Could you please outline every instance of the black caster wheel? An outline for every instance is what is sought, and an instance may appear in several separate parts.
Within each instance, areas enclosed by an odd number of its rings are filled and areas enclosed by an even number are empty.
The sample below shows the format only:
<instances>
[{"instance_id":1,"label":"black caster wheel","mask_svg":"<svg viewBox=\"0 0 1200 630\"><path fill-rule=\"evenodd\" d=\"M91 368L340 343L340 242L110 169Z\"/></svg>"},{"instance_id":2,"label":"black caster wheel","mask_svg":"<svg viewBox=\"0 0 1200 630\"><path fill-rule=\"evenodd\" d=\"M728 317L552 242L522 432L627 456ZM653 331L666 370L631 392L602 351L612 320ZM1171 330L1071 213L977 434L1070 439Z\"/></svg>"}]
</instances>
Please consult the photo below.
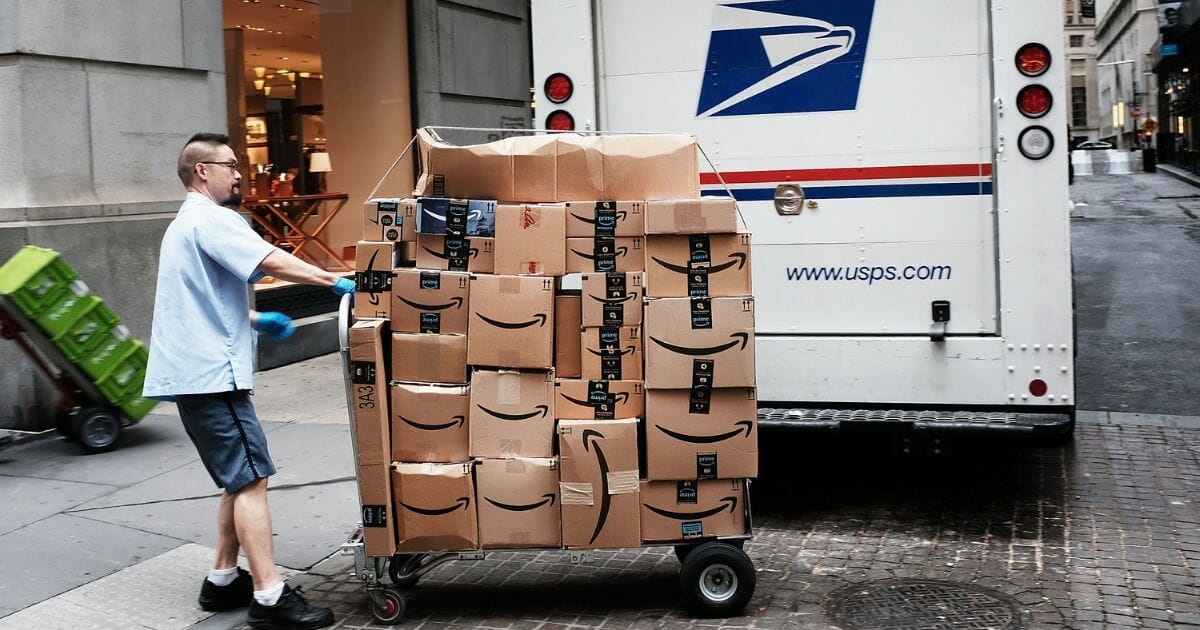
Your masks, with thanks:
<instances>
[{"instance_id":1,"label":"black caster wheel","mask_svg":"<svg viewBox=\"0 0 1200 630\"><path fill-rule=\"evenodd\" d=\"M86 453L91 454L105 452L113 449L121 438L123 430L121 415L111 408L105 407L83 407L73 414L71 420L71 429L81 449Z\"/></svg>"},{"instance_id":2,"label":"black caster wheel","mask_svg":"<svg viewBox=\"0 0 1200 630\"><path fill-rule=\"evenodd\" d=\"M698 617L730 617L744 609L755 591L756 576L752 561L742 550L735 546L721 542L714 541L699 545L688 553L682 563L681 582L684 604L687 609Z\"/></svg>"},{"instance_id":3,"label":"black caster wheel","mask_svg":"<svg viewBox=\"0 0 1200 630\"><path fill-rule=\"evenodd\" d=\"M421 566L423 554L395 554L388 563L388 575L393 584L400 588L413 588L418 582L421 576L412 572Z\"/></svg>"},{"instance_id":4,"label":"black caster wheel","mask_svg":"<svg viewBox=\"0 0 1200 630\"><path fill-rule=\"evenodd\" d=\"M384 624L395 624L401 620L406 610L406 604L401 593L393 589L385 588L375 595L371 595L371 611L376 620Z\"/></svg>"}]
</instances>

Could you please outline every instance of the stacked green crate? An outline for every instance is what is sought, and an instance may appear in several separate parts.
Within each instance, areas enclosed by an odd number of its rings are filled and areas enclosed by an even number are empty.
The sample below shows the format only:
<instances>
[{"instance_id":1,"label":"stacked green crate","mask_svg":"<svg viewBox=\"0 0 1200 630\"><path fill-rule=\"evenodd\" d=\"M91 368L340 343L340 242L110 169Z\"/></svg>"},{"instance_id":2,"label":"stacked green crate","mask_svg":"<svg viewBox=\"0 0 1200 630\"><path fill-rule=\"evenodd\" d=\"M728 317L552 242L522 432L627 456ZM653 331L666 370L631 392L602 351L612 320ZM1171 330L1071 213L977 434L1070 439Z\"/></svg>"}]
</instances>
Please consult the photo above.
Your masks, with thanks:
<instances>
[{"instance_id":1,"label":"stacked green crate","mask_svg":"<svg viewBox=\"0 0 1200 630\"><path fill-rule=\"evenodd\" d=\"M78 274L53 250L27 245L0 268L0 295L4 295L40 328L72 362L91 378L107 401L120 408L135 422L144 417L157 403L140 397L148 355L143 344L130 336L116 315L78 279Z\"/></svg>"}]
</instances>

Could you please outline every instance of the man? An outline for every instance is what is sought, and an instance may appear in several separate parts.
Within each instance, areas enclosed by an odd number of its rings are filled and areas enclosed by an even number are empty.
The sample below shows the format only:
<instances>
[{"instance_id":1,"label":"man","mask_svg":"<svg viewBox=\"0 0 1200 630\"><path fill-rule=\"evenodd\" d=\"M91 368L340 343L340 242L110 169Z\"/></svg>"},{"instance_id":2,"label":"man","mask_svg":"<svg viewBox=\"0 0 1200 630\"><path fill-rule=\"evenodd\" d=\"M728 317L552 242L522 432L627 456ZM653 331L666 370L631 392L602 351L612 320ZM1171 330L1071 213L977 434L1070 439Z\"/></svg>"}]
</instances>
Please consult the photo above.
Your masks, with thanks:
<instances>
[{"instance_id":1,"label":"man","mask_svg":"<svg viewBox=\"0 0 1200 630\"><path fill-rule=\"evenodd\" d=\"M308 264L262 240L236 212L241 203L240 172L227 136L201 133L189 139L178 159L178 174L188 194L162 239L149 357L144 396L176 402L184 426L210 476L223 491L217 513L217 540L214 564L201 588L199 603L204 610L220 611L249 605L248 622L255 628L322 628L335 621L330 610L309 605L300 594L284 585L275 566L266 479L275 472L263 431L250 401L255 345L254 330L285 340L295 328L283 313L250 311L247 285L267 274L292 282L326 286L339 295L354 291L354 282ZM237 567L239 547L246 552L251 573Z\"/></svg>"}]
</instances>

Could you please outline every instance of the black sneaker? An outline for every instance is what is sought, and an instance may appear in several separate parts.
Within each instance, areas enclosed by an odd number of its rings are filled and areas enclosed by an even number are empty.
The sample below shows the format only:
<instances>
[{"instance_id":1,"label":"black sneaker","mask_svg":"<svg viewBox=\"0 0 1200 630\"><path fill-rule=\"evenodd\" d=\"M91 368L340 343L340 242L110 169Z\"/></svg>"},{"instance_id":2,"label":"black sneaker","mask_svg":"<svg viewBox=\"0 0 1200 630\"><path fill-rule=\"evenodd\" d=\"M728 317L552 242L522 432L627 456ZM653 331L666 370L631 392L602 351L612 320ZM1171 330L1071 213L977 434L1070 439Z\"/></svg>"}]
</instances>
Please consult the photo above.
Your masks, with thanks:
<instances>
[{"instance_id":1,"label":"black sneaker","mask_svg":"<svg viewBox=\"0 0 1200 630\"><path fill-rule=\"evenodd\" d=\"M236 578L230 584L223 586L217 586L206 578L203 583L199 599L199 605L204 611L217 612L248 606L253 598L253 585L251 575L239 567Z\"/></svg>"},{"instance_id":2,"label":"black sneaker","mask_svg":"<svg viewBox=\"0 0 1200 630\"><path fill-rule=\"evenodd\" d=\"M274 606L264 606L255 601L251 601L247 616L249 624L252 628L270 630L312 630L326 627L335 623L334 615L330 609L311 605L304 599L299 590L294 590L285 585L282 595Z\"/></svg>"}]
</instances>

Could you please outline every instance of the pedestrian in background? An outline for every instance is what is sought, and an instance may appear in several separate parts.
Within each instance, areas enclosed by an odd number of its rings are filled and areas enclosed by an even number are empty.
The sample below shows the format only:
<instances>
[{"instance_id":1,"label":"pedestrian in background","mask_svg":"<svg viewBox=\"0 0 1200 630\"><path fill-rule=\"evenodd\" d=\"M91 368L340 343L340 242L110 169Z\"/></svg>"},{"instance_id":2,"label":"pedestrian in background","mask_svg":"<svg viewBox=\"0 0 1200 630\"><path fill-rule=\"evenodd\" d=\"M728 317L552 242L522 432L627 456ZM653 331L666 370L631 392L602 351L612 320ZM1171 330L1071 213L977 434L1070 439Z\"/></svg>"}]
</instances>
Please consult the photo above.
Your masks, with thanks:
<instances>
[{"instance_id":1,"label":"pedestrian in background","mask_svg":"<svg viewBox=\"0 0 1200 630\"><path fill-rule=\"evenodd\" d=\"M251 401L256 330L283 341L295 331L290 318L280 312L253 312L249 307L248 285L266 275L298 283L330 287L338 296L355 290L353 282L304 262L264 241L235 210L241 205L240 171L226 135L201 133L189 139L178 159L178 175L188 191L185 200L164 235L161 248L144 396L176 403L185 429L213 481L223 490L217 512L217 540L214 564L202 585L198 603L206 611L220 611L249 605L248 622L255 628L322 628L334 622L331 610L310 605L298 592L284 585L275 565L266 479L276 471ZM239 547L245 551L252 572L237 567Z\"/></svg>"}]
</instances>

